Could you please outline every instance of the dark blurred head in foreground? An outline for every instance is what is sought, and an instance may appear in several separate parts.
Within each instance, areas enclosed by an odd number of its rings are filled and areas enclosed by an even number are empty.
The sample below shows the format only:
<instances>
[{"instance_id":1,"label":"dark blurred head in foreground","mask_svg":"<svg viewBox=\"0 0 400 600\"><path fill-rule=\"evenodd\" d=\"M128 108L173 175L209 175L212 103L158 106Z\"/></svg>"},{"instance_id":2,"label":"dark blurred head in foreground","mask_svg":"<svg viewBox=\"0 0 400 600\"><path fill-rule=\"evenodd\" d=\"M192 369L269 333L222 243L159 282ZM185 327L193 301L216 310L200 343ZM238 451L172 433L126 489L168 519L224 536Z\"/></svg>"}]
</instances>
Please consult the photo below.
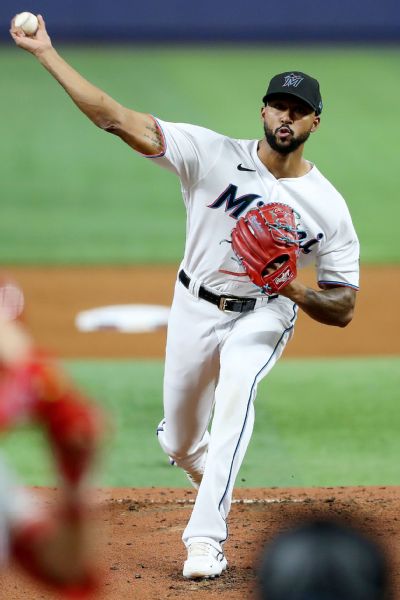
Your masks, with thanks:
<instances>
[{"instance_id":1,"label":"dark blurred head in foreground","mask_svg":"<svg viewBox=\"0 0 400 600\"><path fill-rule=\"evenodd\" d=\"M354 529L338 523L319 520L304 524L281 534L267 546L263 556L258 575L259 597L263 600L383 600L388 598L388 580L386 560L382 550L372 541Z\"/></svg>"}]
</instances>

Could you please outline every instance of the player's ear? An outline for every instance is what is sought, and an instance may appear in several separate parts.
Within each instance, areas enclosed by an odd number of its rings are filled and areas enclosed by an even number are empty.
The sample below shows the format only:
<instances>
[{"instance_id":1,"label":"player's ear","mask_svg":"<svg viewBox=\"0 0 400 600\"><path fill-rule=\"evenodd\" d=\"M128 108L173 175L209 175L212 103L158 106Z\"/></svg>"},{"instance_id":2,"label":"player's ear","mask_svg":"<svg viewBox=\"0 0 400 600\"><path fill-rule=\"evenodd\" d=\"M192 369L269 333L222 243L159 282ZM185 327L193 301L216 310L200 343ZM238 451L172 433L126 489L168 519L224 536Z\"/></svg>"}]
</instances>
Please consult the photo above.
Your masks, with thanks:
<instances>
[{"instance_id":1,"label":"player's ear","mask_svg":"<svg viewBox=\"0 0 400 600\"><path fill-rule=\"evenodd\" d=\"M264 119L265 114L266 106L262 106L261 109L261 118Z\"/></svg>"},{"instance_id":2,"label":"player's ear","mask_svg":"<svg viewBox=\"0 0 400 600\"><path fill-rule=\"evenodd\" d=\"M319 126L320 124L320 116L315 115L314 118L311 130L311 133L315 132Z\"/></svg>"}]
</instances>

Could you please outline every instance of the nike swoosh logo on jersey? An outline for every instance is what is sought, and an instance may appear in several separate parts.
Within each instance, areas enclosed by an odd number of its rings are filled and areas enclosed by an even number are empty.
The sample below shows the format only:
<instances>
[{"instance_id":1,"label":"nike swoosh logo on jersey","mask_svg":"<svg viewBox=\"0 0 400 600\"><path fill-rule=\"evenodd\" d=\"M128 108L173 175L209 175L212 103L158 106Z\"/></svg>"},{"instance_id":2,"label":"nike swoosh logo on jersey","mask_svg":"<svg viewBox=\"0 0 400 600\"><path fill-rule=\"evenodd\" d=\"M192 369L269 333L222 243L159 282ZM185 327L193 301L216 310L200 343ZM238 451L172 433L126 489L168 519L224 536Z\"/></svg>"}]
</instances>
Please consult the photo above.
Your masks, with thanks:
<instances>
[{"instance_id":1,"label":"nike swoosh logo on jersey","mask_svg":"<svg viewBox=\"0 0 400 600\"><path fill-rule=\"evenodd\" d=\"M238 170L240 171L255 172L255 170L247 168L242 166L242 163L240 163L237 167Z\"/></svg>"}]
</instances>

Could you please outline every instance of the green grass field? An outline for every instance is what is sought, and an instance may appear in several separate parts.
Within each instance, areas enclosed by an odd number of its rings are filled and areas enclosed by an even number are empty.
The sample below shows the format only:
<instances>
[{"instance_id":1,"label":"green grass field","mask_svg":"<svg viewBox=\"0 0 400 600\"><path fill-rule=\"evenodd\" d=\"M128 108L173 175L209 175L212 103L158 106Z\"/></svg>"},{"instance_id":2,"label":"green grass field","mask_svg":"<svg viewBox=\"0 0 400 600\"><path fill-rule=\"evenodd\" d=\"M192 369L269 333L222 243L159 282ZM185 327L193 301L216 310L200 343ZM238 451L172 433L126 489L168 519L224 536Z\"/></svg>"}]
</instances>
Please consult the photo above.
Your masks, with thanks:
<instances>
[{"instance_id":1,"label":"green grass field","mask_svg":"<svg viewBox=\"0 0 400 600\"><path fill-rule=\"evenodd\" d=\"M326 174L347 199L361 243L363 263L400 263L397 226L400 214L397 192L398 155L395 116L400 89L400 80L392 75L398 71L400 49L228 47L218 48L175 47L145 48L114 47L80 48L68 46L60 51L81 73L124 104L168 120L193 122L239 138L260 137L259 111L268 80L275 73L290 69L304 70L320 79L325 106L320 131L308 142L306 155ZM79 113L65 93L33 59L10 44L0 52L2 133L0 148L1 206L0 231L0 261L5 264L87 264L178 263L183 252L185 216L177 179L136 155L116 139L96 129ZM398 484L400 370L398 357L328 361L281 361L261 387L257 400L255 433L237 484L247 486L374 485ZM156 442L155 428L162 415L161 402L162 364L157 362L68 362L73 375L110 411L116 430L108 442L98 479L104 485L151 486L187 486L180 470L169 467ZM23 429L3 439L2 445L27 484L48 484L55 480L39 433Z\"/></svg>"},{"instance_id":2,"label":"green grass field","mask_svg":"<svg viewBox=\"0 0 400 600\"><path fill-rule=\"evenodd\" d=\"M399 359L370 358L349 360L285 360L279 363L260 387L256 403L256 424L254 434L237 482L241 487L270 486L399 485L398 469L400 413L398 406L398 391L400 387ZM97 361L73 361L66 364L70 371L86 390L96 396L112 417L114 432L108 440L96 482L105 485L136 487L147 486L187 487L187 480L179 469L171 467L158 445L155 430L162 416L161 381L163 368L161 362ZM26 482L38 485L54 483L51 466L38 431L20 430L4 438L3 445L8 456Z\"/></svg>"},{"instance_id":3,"label":"green grass field","mask_svg":"<svg viewBox=\"0 0 400 600\"><path fill-rule=\"evenodd\" d=\"M320 131L309 142L306 153L334 183L347 199L361 241L363 262L398 262L400 258L396 229L400 214L400 205L397 201L397 137L393 119L400 90L400 79L392 76L398 69L400 49L275 48L265 47L181 48L80 48L68 47L60 50L80 72L124 104L169 120L200 124L233 136L247 138L260 136L259 111L268 80L274 73L293 68L310 72L320 79L325 107ZM0 257L5 263L111 263L178 262L183 251L185 218L178 183L174 176L138 157L118 140L98 130L82 116L62 90L32 57L11 45L0 52L2 135L0 150L0 173L2 184L0 231Z\"/></svg>"}]
</instances>

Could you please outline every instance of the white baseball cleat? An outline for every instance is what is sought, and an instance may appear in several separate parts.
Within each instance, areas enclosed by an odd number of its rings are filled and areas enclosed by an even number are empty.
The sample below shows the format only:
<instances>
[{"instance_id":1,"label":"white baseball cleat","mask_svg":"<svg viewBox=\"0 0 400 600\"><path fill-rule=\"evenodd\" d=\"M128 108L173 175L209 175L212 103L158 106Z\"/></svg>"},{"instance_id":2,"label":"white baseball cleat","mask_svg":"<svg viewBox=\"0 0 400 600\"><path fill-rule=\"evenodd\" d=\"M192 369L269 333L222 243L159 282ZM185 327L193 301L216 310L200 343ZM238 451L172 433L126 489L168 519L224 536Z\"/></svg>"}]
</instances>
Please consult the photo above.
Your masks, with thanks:
<instances>
[{"instance_id":1,"label":"white baseball cleat","mask_svg":"<svg viewBox=\"0 0 400 600\"><path fill-rule=\"evenodd\" d=\"M194 489L198 490L202 481L203 473L195 472L184 471L189 481L193 487ZM170 465L178 467L178 466L175 460L168 456Z\"/></svg>"},{"instance_id":2,"label":"white baseball cleat","mask_svg":"<svg viewBox=\"0 0 400 600\"><path fill-rule=\"evenodd\" d=\"M203 473L197 472L191 472L184 470L186 471L184 471L189 481L194 489L198 490L202 481ZM177 463L176 462L173 458L169 457L168 456L170 465L178 467Z\"/></svg>"},{"instance_id":3,"label":"white baseball cleat","mask_svg":"<svg viewBox=\"0 0 400 600\"><path fill-rule=\"evenodd\" d=\"M184 564L183 573L183 577L191 579L213 578L221 575L221 574L227 567L227 561L222 551L218 550L211 545L205 542L194 542L188 546L188 557Z\"/></svg>"}]
</instances>

